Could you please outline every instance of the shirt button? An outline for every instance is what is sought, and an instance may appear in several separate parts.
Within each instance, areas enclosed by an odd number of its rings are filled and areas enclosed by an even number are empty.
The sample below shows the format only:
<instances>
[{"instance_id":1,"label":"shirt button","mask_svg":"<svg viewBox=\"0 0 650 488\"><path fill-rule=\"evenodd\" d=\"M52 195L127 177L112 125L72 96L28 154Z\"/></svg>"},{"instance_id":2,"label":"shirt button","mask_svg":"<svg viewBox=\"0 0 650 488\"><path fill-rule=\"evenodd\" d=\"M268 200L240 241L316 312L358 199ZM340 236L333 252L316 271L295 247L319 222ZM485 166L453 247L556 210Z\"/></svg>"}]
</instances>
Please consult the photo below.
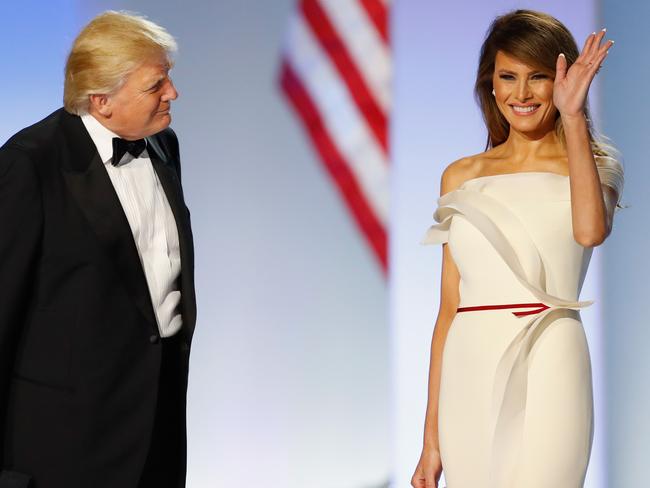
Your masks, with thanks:
<instances>
[{"instance_id":1,"label":"shirt button","mask_svg":"<svg viewBox=\"0 0 650 488\"><path fill-rule=\"evenodd\" d=\"M150 336L149 340L151 344L157 344L159 341L159 336L155 334L154 334Z\"/></svg>"}]
</instances>

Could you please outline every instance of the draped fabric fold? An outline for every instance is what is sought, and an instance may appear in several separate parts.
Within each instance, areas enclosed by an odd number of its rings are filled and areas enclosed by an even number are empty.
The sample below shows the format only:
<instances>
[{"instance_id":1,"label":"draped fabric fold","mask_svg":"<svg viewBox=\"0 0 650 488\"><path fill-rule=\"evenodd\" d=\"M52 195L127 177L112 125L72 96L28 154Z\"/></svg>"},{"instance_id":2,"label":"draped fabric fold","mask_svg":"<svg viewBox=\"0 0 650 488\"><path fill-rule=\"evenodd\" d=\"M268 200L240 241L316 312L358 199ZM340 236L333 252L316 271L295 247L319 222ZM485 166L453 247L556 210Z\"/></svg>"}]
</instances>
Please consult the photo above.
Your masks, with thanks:
<instances>
[{"instance_id":1,"label":"draped fabric fold","mask_svg":"<svg viewBox=\"0 0 650 488\"><path fill-rule=\"evenodd\" d=\"M448 242L451 222L454 217L465 219L483 235L512 272L516 279L540 301L550 307L531 317L519 318L527 321L505 350L499 361L493 388L493 412L494 426L490 488L514 488L516 466L522 442L526 406L529 356L537 340L548 326L562 317L576 317L579 309L591 305L592 301L579 301L554 295L548 292L546 285L546 271L538 248L521 222L507 207L487 194L461 188L440 197L434 219L439 223L429 227L422 244L439 244Z\"/></svg>"}]
</instances>

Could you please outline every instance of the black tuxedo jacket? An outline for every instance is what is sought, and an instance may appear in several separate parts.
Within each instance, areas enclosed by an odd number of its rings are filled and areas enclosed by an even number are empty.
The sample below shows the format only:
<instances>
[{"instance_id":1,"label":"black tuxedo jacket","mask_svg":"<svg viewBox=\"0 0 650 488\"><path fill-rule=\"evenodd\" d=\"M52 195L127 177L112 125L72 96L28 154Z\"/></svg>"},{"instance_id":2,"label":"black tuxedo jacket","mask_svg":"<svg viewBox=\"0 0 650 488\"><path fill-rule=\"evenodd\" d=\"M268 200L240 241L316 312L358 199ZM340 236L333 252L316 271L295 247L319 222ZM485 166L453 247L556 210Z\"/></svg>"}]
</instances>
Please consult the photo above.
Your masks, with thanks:
<instances>
[{"instance_id":1,"label":"black tuxedo jacket","mask_svg":"<svg viewBox=\"0 0 650 488\"><path fill-rule=\"evenodd\" d=\"M155 411L161 354L161 343L145 276L128 222L98 152L79 117L60 110L12 137L0 150L0 467L0 488L18 486L30 477L37 488L136 488L148 452ZM189 352L196 316L193 270L193 247L189 216L181 188L178 142L171 128L148 138L148 152L175 217L180 241L183 336L179 346L186 392Z\"/></svg>"}]
</instances>

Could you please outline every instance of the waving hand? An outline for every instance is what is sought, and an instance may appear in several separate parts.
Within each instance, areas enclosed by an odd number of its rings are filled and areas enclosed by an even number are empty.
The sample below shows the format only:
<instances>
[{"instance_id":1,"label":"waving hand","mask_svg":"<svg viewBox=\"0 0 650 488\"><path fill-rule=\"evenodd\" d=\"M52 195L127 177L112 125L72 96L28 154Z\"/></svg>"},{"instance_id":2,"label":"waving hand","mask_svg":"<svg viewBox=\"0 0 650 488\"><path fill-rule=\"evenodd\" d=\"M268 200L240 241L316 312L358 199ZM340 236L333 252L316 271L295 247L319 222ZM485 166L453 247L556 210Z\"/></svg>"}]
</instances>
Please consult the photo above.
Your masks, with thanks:
<instances>
[{"instance_id":1,"label":"waving hand","mask_svg":"<svg viewBox=\"0 0 650 488\"><path fill-rule=\"evenodd\" d=\"M559 54L556 65L556 75L554 85L553 101L562 116L582 115L590 84L615 41L608 40L601 45L606 32L604 28L601 32L589 35L579 56L567 71L567 60L563 54Z\"/></svg>"}]
</instances>

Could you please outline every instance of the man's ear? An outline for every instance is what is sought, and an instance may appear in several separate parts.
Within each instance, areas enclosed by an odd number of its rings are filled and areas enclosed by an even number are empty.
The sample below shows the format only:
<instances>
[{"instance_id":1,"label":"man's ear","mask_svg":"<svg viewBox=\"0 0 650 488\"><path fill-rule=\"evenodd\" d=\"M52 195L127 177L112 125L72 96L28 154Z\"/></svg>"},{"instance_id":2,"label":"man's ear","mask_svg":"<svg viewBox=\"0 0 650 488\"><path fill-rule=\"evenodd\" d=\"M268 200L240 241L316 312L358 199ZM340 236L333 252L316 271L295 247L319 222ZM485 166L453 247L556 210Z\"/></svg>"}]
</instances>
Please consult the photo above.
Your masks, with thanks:
<instances>
[{"instance_id":1,"label":"man's ear","mask_svg":"<svg viewBox=\"0 0 650 488\"><path fill-rule=\"evenodd\" d=\"M95 112L99 114L104 117L109 118L112 114L112 107L111 100L109 96L105 94L91 94L89 97L90 104L90 108Z\"/></svg>"}]
</instances>

